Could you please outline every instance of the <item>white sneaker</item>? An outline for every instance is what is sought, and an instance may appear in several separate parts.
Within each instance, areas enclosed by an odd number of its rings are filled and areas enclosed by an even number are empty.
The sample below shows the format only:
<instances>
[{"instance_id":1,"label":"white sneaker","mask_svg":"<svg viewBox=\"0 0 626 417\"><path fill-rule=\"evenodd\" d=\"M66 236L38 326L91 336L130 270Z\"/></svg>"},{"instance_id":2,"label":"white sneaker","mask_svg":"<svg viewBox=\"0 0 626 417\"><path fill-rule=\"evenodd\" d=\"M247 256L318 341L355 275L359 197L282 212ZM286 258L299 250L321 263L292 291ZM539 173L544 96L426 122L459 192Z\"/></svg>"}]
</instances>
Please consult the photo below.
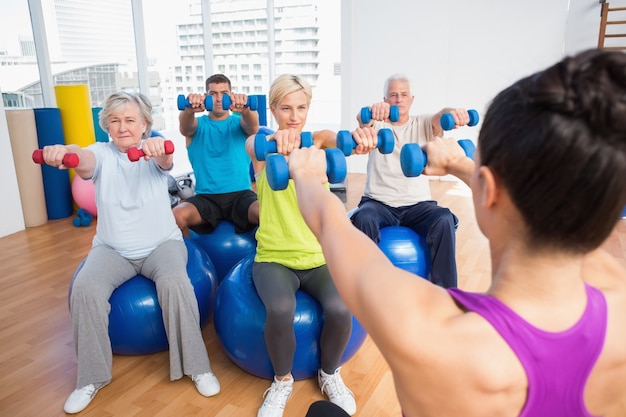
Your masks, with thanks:
<instances>
[{"instance_id":1,"label":"white sneaker","mask_svg":"<svg viewBox=\"0 0 626 417\"><path fill-rule=\"evenodd\" d=\"M257 417L282 417L286 403L292 392L294 381L293 377L285 377L281 380L277 380L276 375L271 385L265 392L264 395L265 399L262 405L258 410Z\"/></svg>"},{"instance_id":2,"label":"white sneaker","mask_svg":"<svg viewBox=\"0 0 626 417\"><path fill-rule=\"evenodd\" d=\"M326 374L321 368L318 372L318 381L321 391L328 396L329 400L343 409L348 414L353 416L356 412L356 404L353 393L346 387L340 375L340 367L332 374Z\"/></svg>"},{"instance_id":3,"label":"white sneaker","mask_svg":"<svg viewBox=\"0 0 626 417\"><path fill-rule=\"evenodd\" d=\"M206 397L209 397L218 394L220 391L220 385L218 380L215 375L211 372L201 374L193 375L192 374L191 378L200 394Z\"/></svg>"},{"instance_id":4,"label":"white sneaker","mask_svg":"<svg viewBox=\"0 0 626 417\"><path fill-rule=\"evenodd\" d=\"M74 414L79 412L85 409L93 399L99 388L96 388L94 384L89 384L73 391L67 399L64 405L64 411L69 414Z\"/></svg>"}]
</instances>

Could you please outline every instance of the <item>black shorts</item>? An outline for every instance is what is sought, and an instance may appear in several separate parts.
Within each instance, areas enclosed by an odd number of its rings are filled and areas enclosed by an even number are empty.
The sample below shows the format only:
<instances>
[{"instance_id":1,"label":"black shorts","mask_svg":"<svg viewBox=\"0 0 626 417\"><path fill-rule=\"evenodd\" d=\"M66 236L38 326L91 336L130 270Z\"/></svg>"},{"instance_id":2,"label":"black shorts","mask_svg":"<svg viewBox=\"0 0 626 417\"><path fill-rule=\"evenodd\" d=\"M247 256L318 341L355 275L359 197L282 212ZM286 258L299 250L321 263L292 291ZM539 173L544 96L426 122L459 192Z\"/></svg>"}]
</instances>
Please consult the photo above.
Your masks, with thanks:
<instances>
[{"instance_id":1,"label":"black shorts","mask_svg":"<svg viewBox=\"0 0 626 417\"><path fill-rule=\"evenodd\" d=\"M222 220L227 220L234 224L236 233L242 233L251 230L258 225L250 224L248 220L248 210L250 205L257 200L257 194L250 190L245 190L236 192L219 194L197 194L185 200L185 202L193 204L199 212L205 223L190 227L195 233L211 233Z\"/></svg>"}]
</instances>

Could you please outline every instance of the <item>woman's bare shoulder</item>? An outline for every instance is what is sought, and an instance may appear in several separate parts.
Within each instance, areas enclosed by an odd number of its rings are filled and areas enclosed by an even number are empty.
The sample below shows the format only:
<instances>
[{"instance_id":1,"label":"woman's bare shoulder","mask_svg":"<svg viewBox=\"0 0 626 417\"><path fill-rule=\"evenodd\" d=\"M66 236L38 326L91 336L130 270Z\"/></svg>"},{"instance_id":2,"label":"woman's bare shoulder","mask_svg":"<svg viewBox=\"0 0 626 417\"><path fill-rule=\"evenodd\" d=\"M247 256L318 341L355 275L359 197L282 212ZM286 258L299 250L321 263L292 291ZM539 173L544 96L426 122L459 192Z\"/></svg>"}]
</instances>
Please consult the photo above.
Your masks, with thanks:
<instances>
[{"instance_id":1,"label":"woman's bare shoulder","mask_svg":"<svg viewBox=\"0 0 626 417\"><path fill-rule=\"evenodd\" d=\"M614 257L606 251L602 249L598 249L586 255L583 261L583 270L582 272L585 282L599 289L604 292L606 296L626 297L626 266L622 264Z\"/></svg>"}]
</instances>

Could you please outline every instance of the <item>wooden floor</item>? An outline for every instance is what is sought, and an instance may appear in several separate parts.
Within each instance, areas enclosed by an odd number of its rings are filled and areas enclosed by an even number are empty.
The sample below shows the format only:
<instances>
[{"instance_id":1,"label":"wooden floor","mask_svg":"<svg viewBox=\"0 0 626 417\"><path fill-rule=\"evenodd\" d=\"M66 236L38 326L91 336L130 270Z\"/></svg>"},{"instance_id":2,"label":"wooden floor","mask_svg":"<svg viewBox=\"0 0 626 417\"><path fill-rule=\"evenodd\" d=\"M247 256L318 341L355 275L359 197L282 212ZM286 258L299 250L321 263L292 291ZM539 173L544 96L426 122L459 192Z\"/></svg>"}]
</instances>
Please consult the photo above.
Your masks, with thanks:
<instances>
[{"instance_id":1,"label":"wooden floor","mask_svg":"<svg viewBox=\"0 0 626 417\"><path fill-rule=\"evenodd\" d=\"M89 250L95 227L74 228L69 218L53 221L0 239L0 417L41 417L65 415L62 409L64 401L75 386L76 367L67 302L68 285L76 267ZM210 323L203 331L213 368L221 383L222 393L212 398L204 398L198 394L189 378L174 382L169 381L168 357L166 352L141 356L114 356L112 383L100 392L81 416L183 416L254 417L270 382L247 374L230 361L217 341L213 327ZM457 258L460 288L485 291L490 282L489 253L486 240L479 232L474 219L471 198L467 188L457 183L444 181L431 181L433 197L456 213L460 220L457 236ZM398 417L400 413L388 367L369 337L355 356L344 365L342 375L347 384L355 392L359 416ZM304 416L310 403L323 398L314 379L296 382L293 395L287 405L285 416ZM622 221L604 247L626 266L626 221ZM364 175L353 174L348 178L347 209L355 208L363 189Z\"/></svg>"}]
</instances>

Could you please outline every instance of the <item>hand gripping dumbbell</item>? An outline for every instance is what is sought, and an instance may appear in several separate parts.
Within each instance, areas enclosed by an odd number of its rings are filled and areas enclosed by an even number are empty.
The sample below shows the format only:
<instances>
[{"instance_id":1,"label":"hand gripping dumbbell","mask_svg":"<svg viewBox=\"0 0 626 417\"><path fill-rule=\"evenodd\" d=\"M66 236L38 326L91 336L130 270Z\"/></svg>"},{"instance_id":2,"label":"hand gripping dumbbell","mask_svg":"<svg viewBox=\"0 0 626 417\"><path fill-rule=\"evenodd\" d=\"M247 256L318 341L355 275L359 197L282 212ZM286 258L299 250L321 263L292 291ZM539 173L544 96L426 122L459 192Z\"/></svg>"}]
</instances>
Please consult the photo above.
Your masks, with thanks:
<instances>
[{"instance_id":1,"label":"hand gripping dumbbell","mask_svg":"<svg viewBox=\"0 0 626 417\"><path fill-rule=\"evenodd\" d=\"M127 154L128 158L131 162L135 162L145 156L145 154L142 150L135 147L132 147L127 150ZM164 142L165 154L174 154L174 146L173 142L169 140L165 140Z\"/></svg>"},{"instance_id":2,"label":"hand gripping dumbbell","mask_svg":"<svg viewBox=\"0 0 626 417\"><path fill-rule=\"evenodd\" d=\"M411 143L403 145L400 158L403 174L408 177L415 177L421 175L427 164L427 155L417 143ZM469 158L473 159L475 148L474 143L468 139L463 139L458 141L458 143L463 149L465 153Z\"/></svg>"},{"instance_id":3,"label":"hand gripping dumbbell","mask_svg":"<svg viewBox=\"0 0 626 417\"><path fill-rule=\"evenodd\" d=\"M62 162L65 167L69 168L75 168L79 163L79 156L75 153L66 153L63 158ZM43 150L39 149L33 150L32 158L34 163L41 164L45 163L43 156Z\"/></svg>"},{"instance_id":4,"label":"hand gripping dumbbell","mask_svg":"<svg viewBox=\"0 0 626 417\"><path fill-rule=\"evenodd\" d=\"M177 102L178 109L181 111L185 110L186 107L190 107L191 103L189 102L188 98L183 95L178 95ZM206 110L212 111L214 107L213 97L209 95L204 97L204 105ZM222 100L222 109L227 111L230 107L230 105L226 106L225 100Z\"/></svg>"},{"instance_id":5,"label":"hand gripping dumbbell","mask_svg":"<svg viewBox=\"0 0 626 417\"><path fill-rule=\"evenodd\" d=\"M440 119L440 124L442 128L447 131L452 130L455 126L454 116L450 113L443 113ZM479 120L479 115L476 110L470 109L468 111L469 121L468 126L474 126L478 124Z\"/></svg>"},{"instance_id":6,"label":"hand gripping dumbbell","mask_svg":"<svg viewBox=\"0 0 626 417\"><path fill-rule=\"evenodd\" d=\"M388 154L392 152L394 148L394 139L393 130L386 128L378 129L377 143L377 147L380 153L384 154ZM336 146L342 151L345 156L350 156L357 145L352 136L351 132L344 130L338 132L336 141L337 145Z\"/></svg>"},{"instance_id":7,"label":"hand gripping dumbbell","mask_svg":"<svg viewBox=\"0 0 626 417\"><path fill-rule=\"evenodd\" d=\"M286 189L290 178L288 163L284 155L279 154L268 155L265 169L269 185L272 189L277 191ZM327 166L326 173L330 183L339 183L344 181L347 175L347 165L345 157L339 149L334 148L325 149Z\"/></svg>"},{"instance_id":8,"label":"hand gripping dumbbell","mask_svg":"<svg viewBox=\"0 0 626 417\"><path fill-rule=\"evenodd\" d=\"M370 122L371 120L372 115L371 108L367 107L363 107L360 114L362 123L366 124ZM397 122L399 119L399 108L396 106L390 106L389 119L393 122Z\"/></svg>"},{"instance_id":9,"label":"hand gripping dumbbell","mask_svg":"<svg viewBox=\"0 0 626 417\"><path fill-rule=\"evenodd\" d=\"M250 108L250 110L256 111L258 108L258 100L256 96L247 96L247 100L245 106ZM222 106L225 110L230 108L232 104L232 101L229 95L225 94L222 97Z\"/></svg>"},{"instance_id":10,"label":"hand gripping dumbbell","mask_svg":"<svg viewBox=\"0 0 626 417\"><path fill-rule=\"evenodd\" d=\"M254 149L256 158L259 161L265 161L268 154L277 152L277 145L275 139L270 139L268 140L265 134L260 133L255 135ZM313 145L313 136L311 132L301 132L300 135L301 142L300 145L301 148L309 147Z\"/></svg>"}]
</instances>

